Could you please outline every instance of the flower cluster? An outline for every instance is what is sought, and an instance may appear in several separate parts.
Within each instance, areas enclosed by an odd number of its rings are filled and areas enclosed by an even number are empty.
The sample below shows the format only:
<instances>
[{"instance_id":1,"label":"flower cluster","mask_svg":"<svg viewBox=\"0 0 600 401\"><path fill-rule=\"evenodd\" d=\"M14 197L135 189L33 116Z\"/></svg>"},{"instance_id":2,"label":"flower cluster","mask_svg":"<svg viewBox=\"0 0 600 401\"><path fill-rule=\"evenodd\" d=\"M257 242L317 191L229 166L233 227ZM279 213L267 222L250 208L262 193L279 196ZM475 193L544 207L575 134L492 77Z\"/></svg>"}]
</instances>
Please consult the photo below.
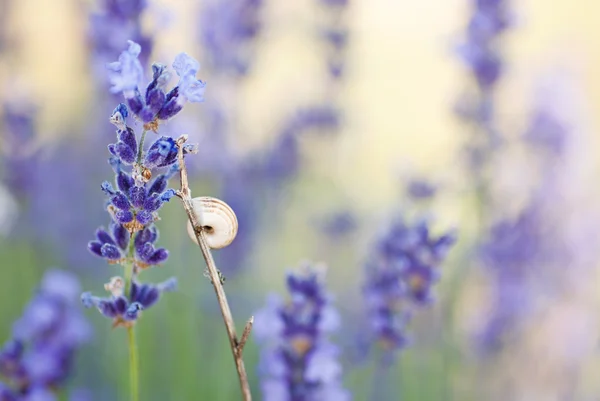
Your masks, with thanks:
<instances>
[{"instance_id":1,"label":"flower cluster","mask_svg":"<svg viewBox=\"0 0 600 401\"><path fill-rule=\"evenodd\" d=\"M82 315L76 301L80 290L78 280L70 273L60 270L48 270L44 276L39 289L25 310L22 316L13 326L13 337L0 350L0 377L8 380L4 383L0 379L0 400L5 401L34 400L45 400L52 401L58 399L55 394L56 390L64 384L72 368L76 350L91 337L91 327Z\"/></svg>"},{"instance_id":2,"label":"flower cluster","mask_svg":"<svg viewBox=\"0 0 600 401\"><path fill-rule=\"evenodd\" d=\"M141 66L137 58L141 51L140 45L130 41L128 49L121 54L118 62L110 64L112 89L122 91L129 104L129 108L124 104L119 104L112 113L110 120L117 128L117 142L109 145L109 162L115 173L114 185L106 180L100 187L108 197L107 209L112 218L108 228L101 227L96 232L96 239L88 243L89 251L113 264L122 264L125 268L125 279L115 276L104 288L112 294L106 298L95 297L90 293L84 293L80 299L86 307L96 307L103 315L112 319L115 326L132 324L139 316L141 310L146 309L156 303L162 293L175 290L176 286L175 277L156 285L140 283L137 277L142 270L166 262L169 251L155 246L159 233L154 223L158 218L158 210L175 195L175 190L167 188L169 178L178 172L178 145L172 137L160 136L144 151L144 142L147 129L158 130L158 120L171 117L184 106L180 99L200 102L204 84L194 78L199 67L198 62L183 53L176 57L173 67L181 78L178 86L166 95L163 89L169 74L164 65L153 64L154 77L142 98L137 85L142 75ZM131 111L145 123L139 141L134 130L126 124ZM184 145L183 154L196 151L194 146Z\"/></svg>"},{"instance_id":3,"label":"flower cluster","mask_svg":"<svg viewBox=\"0 0 600 401\"><path fill-rule=\"evenodd\" d=\"M88 35L92 44L95 60L100 68L97 75L106 78L104 71L106 62L113 59L121 51L123 43L130 39L139 44L146 50L146 55L151 53L153 41L152 37L143 33L142 28L142 17L147 9L148 5L146 0L134 0L130 1L112 0L99 0L99 10L91 14L90 19L90 29ZM147 66L147 55L142 60L142 65Z\"/></svg>"},{"instance_id":4,"label":"flower cluster","mask_svg":"<svg viewBox=\"0 0 600 401\"><path fill-rule=\"evenodd\" d=\"M533 314L540 292L545 292L544 286L552 285L552 292L556 293L560 287L552 283L555 277L565 278L563 266L568 266L571 274L580 266L579 259L586 255L584 249L591 245L570 237L571 232L577 232L583 238L596 238L595 233L587 233L589 222L594 222L594 215L572 205L579 195L577 187L573 185L573 172L569 163L567 150L573 143L574 132L568 124L547 105L536 108L522 137L531 154L528 161L531 166L537 158L541 165L540 171L527 203L516 216L504 216L492 225L479 249L480 255L492 284L491 308L486 314L483 324L476 334L476 341L479 351L486 353L499 351L508 339L508 333L514 335L520 332L520 328L528 322L527 316ZM552 97L543 99L543 103L552 103Z\"/></svg>"},{"instance_id":5,"label":"flower cluster","mask_svg":"<svg viewBox=\"0 0 600 401\"><path fill-rule=\"evenodd\" d=\"M30 177L33 176L33 171L36 167L37 157L37 152L35 148L36 133L35 124L38 111L34 105L24 102L7 102L2 105L2 137L3 143L2 160L3 158L2 166L6 173L2 175L3 180L14 194L20 197L27 197L33 194L34 186Z\"/></svg>"},{"instance_id":6,"label":"flower cluster","mask_svg":"<svg viewBox=\"0 0 600 401\"><path fill-rule=\"evenodd\" d=\"M263 4L263 0L211 0L203 7L199 25L200 29L200 41L208 52L211 68L221 73L230 72L238 76L246 75L251 65L251 45L258 35L261 28L260 14Z\"/></svg>"},{"instance_id":7,"label":"flower cluster","mask_svg":"<svg viewBox=\"0 0 600 401\"><path fill-rule=\"evenodd\" d=\"M103 182L101 188L109 198L109 209L115 221L123 225L130 231L134 229L138 230L152 222L157 218L157 213L164 203L170 200L175 194L174 190L166 188L169 177L176 173L177 147L174 139L169 137L159 137L143 155L142 144L138 144L133 129L125 125L124 120L128 110L124 104L120 104L113 113L111 119L117 127L117 142L108 146L108 150L113 155L108 159L115 172L115 178L116 190L109 181ZM154 168L174 166L164 173L159 175L150 182ZM133 173L129 174L123 170L123 165L133 164Z\"/></svg>"},{"instance_id":8,"label":"flower cluster","mask_svg":"<svg viewBox=\"0 0 600 401\"><path fill-rule=\"evenodd\" d=\"M466 35L466 43L460 48L462 57L470 69L478 85L482 91L488 90L496 84L502 73L502 60L497 47L499 38L509 26L510 22L507 7L507 0L474 0L472 16L468 24Z\"/></svg>"},{"instance_id":9,"label":"flower cluster","mask_svg":"<svg viewBox=\"0 0 600 401\"><path fill-rule=\"evenodd\" d=\"M339 349L329 341L328 335L339 327L339 317L332 305L330 296L326 293L320 271L306 264L298 273L289 273L287 277L287 287L291 297L287 303L275 296L270 297L267 306L256 315L254 333L264 346L261 361L261 367L264 375L262 386L264 400L291 401L326 400L350 400L350 393L340 385L341 367L338 360Z\"/></svg>"},{"instance_id":10,"label":"flower cluster","mask_svg":"<svg viewBox=\"0 0 600 401\"><path fill-rule=\"evenodd\" d=\"M140 88L142 88L144 75L142 65L138 59L141 52L141 45L129 40L129 49L121 53L118 61L108 64L111 73L109 78L112 85L111 92L123 94L132 113L146 124L153 130L157 129L159 120L168 120L180 112L186 102L200 102L204 100L205 83L194 78L200 67L199 63L185 53L180 53L175 59L173 67L180 79L177 86L166 93L165 89L171 76L166 66L158 63L152 64L153 78L142 93Z\"/></svg>"},{"instance_id":11,"label":"flower cluster","mask_svg":"<svg viewBox=\"0 0 600 401\"><path fill-rule=\"evenodd\" d=\"M102 298L94 296L88 292L82 294L81 299L84 306L89 308L94 306L106 317L113 319L113 326L116 327L122 325L126 326L130 322L136 321L141 311L150 307L156 303L163 292L168 292L176 290L177 285L177 281L174 277L158 284L141 284L134 280L131 284L129 299L124 294L124 280L120 277L113 277L110 283L106 284L104 288L112 294L109 298Z\"/></svg>"},{"instance_id":12,"label":"flower cluster","mask_svg":"<svg viewBox=\"0 0 600 401\"><path fill-rule=\"evenodd\" d=\"M494 97L495 89L503 73L503 63L500 46L502 35L510 26L511 20L508 9L507 0L473 0L473 10L467 26L465 42L458 49L459 55L468 68L475 87L474 91L463 97L456 108L456 114L468 123L478 127L477 135L470 139L470 144L467 148L470 166L474 168L473 174L482 175L481 167L488 155L501 141L495 122ZM475 179L482 180L482 176Z\"/></svg>"},{"instance_id":13,"label":"flower cluster","mask_svg":"<svg viewBox=\"0 0 600 401\"><path fill-rule=\"evenodd\" d=\"M439 268L451 246L456 242L456 236L452 231L438 237L432 236L426 221L421 221L413 225L406 224L402 219L392 224L388 231L377 242L373 252L365 267L366 276L363 290L371 328L369 343L378 342L389 350L402 349L406 344L406 328L415 307L427 305L433 301L432 287L440 277Z\"/></svg>"},{"instance_id":14,"label":"flower cluster","mask_svg":"<svg viewBox=\"0 0 600 401\"><path fill-rule=\"evenodd\" d=\"M348 0L321 0L320 2L326 9L329 22L322 30L321 34L323 41L328 46L327 62L328 72L331 79L336 80L343 77L345 64L345 54L348 42L348 29L345 25L344 13L348 6Z\"/></svg>"}]
</instances>

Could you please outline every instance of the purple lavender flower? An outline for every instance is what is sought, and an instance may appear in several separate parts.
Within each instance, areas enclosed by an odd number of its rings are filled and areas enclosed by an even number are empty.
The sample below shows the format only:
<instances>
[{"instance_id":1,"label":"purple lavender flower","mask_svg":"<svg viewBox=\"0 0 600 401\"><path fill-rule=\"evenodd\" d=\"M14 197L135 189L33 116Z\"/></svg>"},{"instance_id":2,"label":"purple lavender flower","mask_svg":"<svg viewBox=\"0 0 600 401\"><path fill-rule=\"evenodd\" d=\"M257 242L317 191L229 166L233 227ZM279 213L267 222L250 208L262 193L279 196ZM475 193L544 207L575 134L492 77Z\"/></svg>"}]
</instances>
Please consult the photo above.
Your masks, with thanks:
<instances>
[{"instance_id":1,"label":"purple lavender flower","mask_svg":"<svg viewBox=\"0 0 600 401\"><path fill-rule=\"evenodd\" d=\"M203 48L207 50L211 68L222 73L231 73L237 76L244 76L248 71L251 63L252 53L251 48L261 29L260 13L263 5L263 0L214 0L209 2L203 7L199 25L200 29L200 37Z\"/></svg>"},{"instance_id":2,"label":"purple lavender flower","mask_svg":"<svg viewBox=\"0 0 600 401\"><path fill-rule=\"evenodd\" d=\"M370 325L369 343L379 343L386 349L392 351L405 347L407 342L406 327L415 308L428 305L433 301L433 285L439 280L441 264L444 260L449 249L457 241L453 231L434 238L431 234L426 220L410 226L402 220L396 220L377 242L369 260L365 267L366 275L363 289Z\"/></svg>"},{"instance_id":3,"label":"purple lavender flower","mask_svg":"<svg viewBox=\"0 0 600 401\"><path fill-rule=\"evenodd\" d=\"M106 79L105 64L121 53L123 43L130 39L148 51L142 56L141 65L146 67L148 56L151 52L153 38L142 32L141 21L143 15L147 8L147 0L122 1L118 0L100 0L99 11L90 15L90 29L88 33L95 62L94 66L101 67L95 75L103 80Z\"/></svg>"},{"instance_id":4,"label":"purple lavender flower","mask_svg":"<svg viewBox=\"0 0 600 401\"><path fill-rule=\"evenodd\" d=\"M467 122L478 127L478 135L471 140L467 148L470 164L475 174L481 174L481 166L488 158L489 152L496 148L500 142L501 138L494 121L495 117L494 97L495 89L503 73L504 67L500 47L502 35L510 25L510 17L506 0L487 1L483 0L473 0L473 10L465 34L465 41L458 49L458 54L469 70L472 79L475 85L475 89L467 94L459 103L456 108L456 114ZM476 180L481 181L483 177L477 176ZM477 182L480 187L484 184Z\"/></svg>"},{"instance_id":5,"label":"purple lavender flower","mask_svg":"<svg viewBox=\"0 0 600 401\"><path fill-rule=\"evenodd\" d=\"M48 270L43 278L39 290L26 308L22 316L13 326L13 337L0 350L0 377L4 377L10 385L0 383L0 400L55 400L55 390L63 385L72 370L75 353L80 346L89 340L91 333L91 327L82 315L77 305L77 298L80 288L77 279L69 272L58 270Z\"/></svg>"},{"instance_id":6,"label":"purple lavender flower","mask_svg":"<svg viewBox=\"0 0 600 401\"><path fill-rule=\"evenodd\" d=\"M348 6L348 0L319 0L326 10L330 21L332 21L322 28L321 37L327 48L327 60L328 72L331 79L335 81L343 77L345 65L345 51L347 47L349 33L347 28L344 23L343 15Z\"/></svg>"},{"instance_id":7,"label":"purple lavender flower","mask_svg":"<svg viewBox=\"0 0 600 401\"><path fill-rule=\"evenodd\" d=\"M13 103L4 103L2 112L3 168L6 171L2 178L7 185L10 191L19 197L26 198L32 195L34 189L30 178L35 170L37 158L40 155L35 146L36 134L35 124L37 115L37 108L29 103Z\"/></svg>"},{"instance_id":8,"label":"purple lavender flower","mask_svg":"<svg viewBox=\"0 0 600 401\"><path fill-rule=\"evenodd\" d=\"M176 142L172 137L161 136L144 152L144 142L147 125L139 139L133 129L126 124L131 110L124 104L118 104L109 120L117 129L117 142L109 145L108 149L111 155L108 160L115 174L114 185L106 180L101 185L101 190L108 196L107 209L112 219L108 230L101 228L96 231L96 239L88 243L89 252L106 260L111 264L119 263L125 267L125 279L115 276L104 288L112 294L107 298L97 297L86 291L80 299L87 308L94 306L105 316L113 320L113 325L131 328L143 309L147 309L158 300L162 292L176 290L176 279L172 278L162 283L155 285L140 283L137 277L142 270L165 262L168 257L168 250L154 246L158 238L158 230L154 225L160 208L175 195L175 190L167 188L169 178L178 171ZM168 108L171 99L181 106L179 98L194 102L201 100L198 83L194 78L199 66L197 62L183 53L176 57L174 68L181 79L179 86L167 94L162 90L169 76L164 65L153 63L154 78L147 88L144 101L139 93L138 84L143 76L138 58L141 50L139 45L130 41L130 48L121 54L119 61L108 66L111 71L112 90L122 91L131 106L139 108L133 110L135 115L146 115L150 118L142 117L145 122L153 122L151 129L157 131L159 127L157 119L161 119L161 110ZM183 150L184 154L195 152L195 146L186 145ZM149 109L152 115L144 114Z\"/></svg>"},{"instance_id":9,"label":"purple lavender flower","mask_svg":"<svg viewBox=\"0 0 600 401\"><path fill-rule=\"evenodd\" d=\"M322 232L328 236L335 239L342 237L356 230L358 225L355 214L347 210L334 212L325 217L324 221L320 223Z\"/></svg>"},{"instance_id":10,"label":"purple lavender flower","mask_svg":"<svg viewBox=\"0 0 600 401\"><path fill-rule=\"evenodd\" d=\"M81 300L84 306L88 308L95 307L99 310L101 314L113 320L113 326L125 325L136 320L140 316L140 312L153 306L159 299L162 293L175 291L177 287L177 281L174 277L156 285L150 284L141 284L135 281L132 282L129 299L123 295L123 287L124 283L120 277L114 277L109 284L105 286L112 294L109 298L102 298L94 296L89 292L86 292L81 295Z\"/></svg>"},{"instance_id":11,"label":"purple lavender flower","mask_svg":"<svg viewBox=\"0 0 600 401\"><path fill-rule=\"evenodd\" d=\"M296 273L288 273L287 278L287 287L291 298L287 303L276 296L271 296L268 300L267 306L256 314L254 332L257 338L263 345L261 360L263 399L276 401L327 400L351 400L350 393L342 387L340 379L342 369L338 361L339 349L329 341L328 336L339 327L339 317L331 302L331 298L325 290L321 271L309 265L305 265Z\"/></svg>"},{"instance_id":12,"label":"purple lavender flower","mask_svg":"<svg viewBox=\"0 0 600 401\"><path fill-rule=\"evenodd\" d=\"M466 37L466 42L459 50L465 62L470 69L475 79L481 90L488 89L496 84L502 72L502 61L497 48L497 42L499 38L510 25L509 17L507 7L507 1L503 0L495 1L487 1L475 0L473 3L473 12L467 28Z\"/></svg>"},{"instance_id":13,"label":"purple lavender flower","mask_svg":"<svg viewBox=\"0 0 600 401\"><path fill-rule=\"evenodd\" d=\"M496 351L503 347L509 333L518 333L520 326L527 321L526 317L534 310L537 293L550 282L553 275L563 276L552 270L553 266L568 266L571 271L576 268L579 250L570 248L578 242L568 238L568 229L577 214L571 204L567 204L568 214L559 208L569 191L562 187L558 171L566 171L566 149L570 142L572 133L565 122L558 118L550 108L540 107L534 112L522 138L530 151L537 153L543 165L537 186L533 188L528 202L515 217L504 217L494 222L480 248L480 254L492 283L492 308L476 338L479 350L487 353ZM578 231L586 231L579 221L576 226ZM551 284L553 293L557 291L557 285ZM590 214L584 220L593 219ZM569 182L574 180L569 174ZM544 274L539 268L544 267ZM547 98L542 101L548 103Z\"/></svg>"},{"instance_id":14,"label":"purple lavender flower","mask_svg":"<svg viewBox=\"0 0 600 401\"><path fill-rule=\"evenodd\" d=\"M148 84L143 94L140 90L143 82L143 68L138 58L141 52L141 45L129 40L129 48L119 56L119 60L107 65L111 72L109 76L112 86L111 93L123 93L131 112L139 118L146 124L160 120L167 120L175 116L183 107L186 102L202 102L206 84L194 77L199 69L199 63L185 53L178 54L172 66L180 78L178 85L166 93L165 89L170 77L167 67L158 63L152 64L153 76L152 81ZM149 129L155 129L155 125L150 125Z\"/></svg>"},{"instance_id":15,"label":"purple lavender flower","mask_svg":"<svg viewBox=\"0 0 600 401\"><path fill-rule=\"evenodd\" d=\"M409 197L415 200L424 200L433 198L437 192L438 188L431 183L427 181L420 179L412 178L414 179L410 179L406 185L406 192Z\"/></svg>"}]
</instances>

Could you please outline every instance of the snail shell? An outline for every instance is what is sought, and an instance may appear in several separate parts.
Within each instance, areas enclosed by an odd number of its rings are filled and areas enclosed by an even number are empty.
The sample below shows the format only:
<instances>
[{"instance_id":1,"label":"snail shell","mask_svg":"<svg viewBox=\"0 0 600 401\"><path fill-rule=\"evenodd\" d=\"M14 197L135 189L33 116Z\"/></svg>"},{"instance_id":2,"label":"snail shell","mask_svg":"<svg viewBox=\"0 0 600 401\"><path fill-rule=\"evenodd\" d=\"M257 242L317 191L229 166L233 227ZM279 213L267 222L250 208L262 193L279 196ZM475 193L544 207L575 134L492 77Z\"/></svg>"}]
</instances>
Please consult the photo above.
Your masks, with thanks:
<instances>
[{"instance_id":1,"label":"snail shell","mask_svg":"<svg viewBox=\"0 0 600 401\"><path fill-rule=\"evenodd\" d=\"M206 235L208 246L213 249L218 249L223 248L230 244L236 236L238 228L238 223L237 218L233 210L224 202L216 198L208 197L197 197L192 199L192 205L195 213ZM190 237L194 242L197 242L194 230L191 223L188 220L187 230Z\"/></svg>"}]
</instances>

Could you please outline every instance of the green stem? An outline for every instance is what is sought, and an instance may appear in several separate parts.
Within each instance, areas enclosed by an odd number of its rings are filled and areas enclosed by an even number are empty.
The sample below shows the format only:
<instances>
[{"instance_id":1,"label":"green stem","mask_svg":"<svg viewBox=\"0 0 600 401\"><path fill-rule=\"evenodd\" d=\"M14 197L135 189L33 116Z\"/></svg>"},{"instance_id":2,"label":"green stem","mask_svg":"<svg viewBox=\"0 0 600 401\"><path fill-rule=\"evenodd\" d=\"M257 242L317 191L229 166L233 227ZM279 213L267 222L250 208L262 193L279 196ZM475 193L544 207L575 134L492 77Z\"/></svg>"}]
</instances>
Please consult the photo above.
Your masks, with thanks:
<instances>
[{"instance_id":1,"label":"green stem","mask_svg":"<svg viewBox=\"0 0 600 401\"><path fill-rule=\"evenodd\" d=\"M142 157L143 153L143 146L145 139L147 131L145 128L142 132L140 140L138 147L138 151L137 155L136 164L141 164Z\"/></svg>"},{"instance_id":2,"label":"green stem","mask_svg":"<svg viewBox=\"0 0 600 401\"><path fill-rule=\"evenodd\" d=\"M133 276L134 278L134 263L133 259L134 255L134 237L135 236L131 235L128 247L127 260L125 266L125 296L129 299L131 291Z\"/></svg>"},{"instance_id":3,"label":"green stem","mask_svg":"<svg viewBox=\"0 0 600 401\"><path fill-rule=\"evenodd\" d=\"M129 359L130 387L131 397L131 401L139 401L139 371L138 352L135 334L135 330L133 324L127 327L128 337ZM134 257L134 238L133 234L130 238L128 249L127 263L125 265L125 296L131 301L131 294L132 282L135 274Z\"/></svg>"},{"instance_id":4,"label":"green stem","mask_svg":"<svg viewBox=\"0 0 600 401\"><path fill-rule=\"evenodd\" d=\"M130 396L131 401L139 401L139 371L138 352L135 334L134 326L129 326L127 329L128 335L129 355L130 377Z\"/></svg>"}]
</instances>

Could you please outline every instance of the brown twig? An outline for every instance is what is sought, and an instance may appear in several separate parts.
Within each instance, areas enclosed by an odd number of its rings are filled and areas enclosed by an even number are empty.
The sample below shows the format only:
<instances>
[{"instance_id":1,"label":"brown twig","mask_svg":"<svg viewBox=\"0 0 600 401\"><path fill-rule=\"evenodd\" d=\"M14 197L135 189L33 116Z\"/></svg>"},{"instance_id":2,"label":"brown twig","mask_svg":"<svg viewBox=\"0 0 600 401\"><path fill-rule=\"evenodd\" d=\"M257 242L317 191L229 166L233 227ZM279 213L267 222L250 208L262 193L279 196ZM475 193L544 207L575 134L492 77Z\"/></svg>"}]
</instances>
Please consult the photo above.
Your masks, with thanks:
<instances>
[{"instance_id":1,"label":"brown twig","mask_svg":"<svg viewBox=\"0 0 600 401\"><path fill-rule=\"evenodd\" d=\"M247 322L245 326L243 331L242 336L237 347L237 350L239 354L240 358L241 358L243 350L252 328L254 320L254 316L251 316L249 320Z\"/></svg>"},{"instance_id":2,"label":"brown twig","mask_svg":"<svg viewBox=\"0 0 600 401\"><path fill-rule=\"evenodd\" d=\"M219 276L219 272L216 266L206 239L206 235L199 222L193 208L186 167L184 162L183 147L188 137L184 135L177 139L178 153L178 159L180 170L180 175L181 189L177 191L177 195L181 200L186 213L194 229L196 236L199 245L206 263L209 276L211 280L224 321L238 375L244 401L251 401L251 394L247 376L242 356L243 349L252 327L253 321L253 317L251 317L246 325L240 342L238 342L233 317Z\"/></svg>"}]
</instances>

